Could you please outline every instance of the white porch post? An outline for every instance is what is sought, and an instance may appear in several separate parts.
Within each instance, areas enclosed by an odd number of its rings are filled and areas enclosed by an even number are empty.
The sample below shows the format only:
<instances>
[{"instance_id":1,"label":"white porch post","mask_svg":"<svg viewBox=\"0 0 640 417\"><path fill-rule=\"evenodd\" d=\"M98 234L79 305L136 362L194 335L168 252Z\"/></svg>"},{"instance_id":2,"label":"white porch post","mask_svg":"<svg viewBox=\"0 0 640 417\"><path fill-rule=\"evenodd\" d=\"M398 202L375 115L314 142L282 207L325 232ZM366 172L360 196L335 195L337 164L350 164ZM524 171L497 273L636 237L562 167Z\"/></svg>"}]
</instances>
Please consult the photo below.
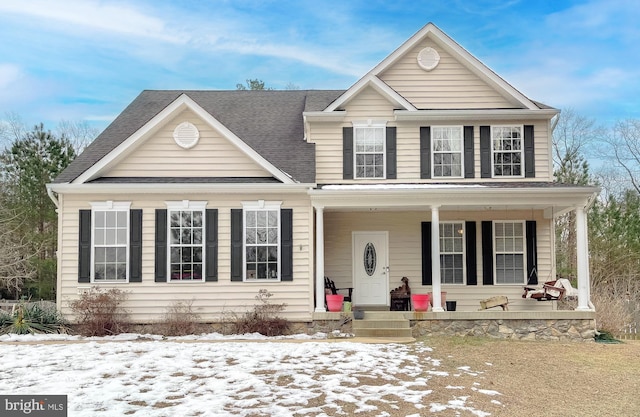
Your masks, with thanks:
<instances>
[{"instance_id":1,"label":"white porch post","mask_svg":"<svg viewBox=\"0 0 640 417\"><path fill-rule=\"evenodd\" d=\"M316 303L315 312L324 312L326 311L324 303L325 296L324 285L324 237L323 212L323 207L316 207L316 264L316 286L315 290L316 294Z\"/></svg>"},{"instance_id":2,"label":"white porch post","mask_svg":"<svg viewBox=\"0 0 640 417\"><path fill-rule=\"evenodd\" d=\"M591 310L590 305L590 282L589 271L587 223L585 212L583 207L576 207L576 236L577 240L576 244L577 256L578 304L576 310L585 311Z\"/></svg>"},{"instance_id":3,"label":"white porch post","mask_svg":"<svg viewBox=\"0 0 640 417\"><path fill-rule=\"evenodd\" d=\"M433 307L433 312L443 312L444 310L442 306L441 293L440 259L439 221L439 206L431 206L431 237L432 251L431 255L432 261L432 285Z\"/></svg>"}]
</instances>

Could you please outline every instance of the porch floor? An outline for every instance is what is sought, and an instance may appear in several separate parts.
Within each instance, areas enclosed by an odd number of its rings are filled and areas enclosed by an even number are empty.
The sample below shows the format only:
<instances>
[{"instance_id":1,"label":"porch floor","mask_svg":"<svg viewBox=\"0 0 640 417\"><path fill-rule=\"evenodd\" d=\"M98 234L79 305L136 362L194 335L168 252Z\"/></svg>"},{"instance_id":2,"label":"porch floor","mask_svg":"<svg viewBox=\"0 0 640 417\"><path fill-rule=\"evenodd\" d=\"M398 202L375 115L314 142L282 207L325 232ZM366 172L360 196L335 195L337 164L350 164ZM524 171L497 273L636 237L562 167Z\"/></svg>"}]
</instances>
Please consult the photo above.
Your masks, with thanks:
<instances>
[{"instance_id":1,"label":"porch floor","mask_svg":"<svg viewBox=\"0 0 640 417\"><path fill-rule=\"evenodd\" d=\"M595 311L556 310L544 311L503 311L499 309L490 310L466 311L423 312L407 311L389 311L387 306L387 310L362 308L367 318L367 312L374 313L384 311L386 316L395 316L413 321L430 320L498 320L502 319L507 320L595 320L596 315ZM347 315L353 318L353 313L337 312L313 312L313 320L338 320L343 315Z\"/></svg>"}]
</instances>

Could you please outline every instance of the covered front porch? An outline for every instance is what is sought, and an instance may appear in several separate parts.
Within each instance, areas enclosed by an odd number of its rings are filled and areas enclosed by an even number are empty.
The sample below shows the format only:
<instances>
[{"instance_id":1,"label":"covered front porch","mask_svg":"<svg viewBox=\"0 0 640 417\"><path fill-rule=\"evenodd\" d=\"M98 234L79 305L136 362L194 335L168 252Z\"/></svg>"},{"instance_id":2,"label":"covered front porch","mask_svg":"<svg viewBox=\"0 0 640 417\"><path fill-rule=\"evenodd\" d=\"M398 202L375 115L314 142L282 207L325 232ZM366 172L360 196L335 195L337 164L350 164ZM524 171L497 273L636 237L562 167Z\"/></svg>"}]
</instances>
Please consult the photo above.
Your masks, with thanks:
<instances>
[{"instance_id":1,"label":"covered front porch","mask_svg":"<svg viewBox=\"0 0 640 417\"><path fill-rule=\"evenodd\" d=\"M352 185L326 186L310 192L315 212L315 299L314 320L322 320L326 317L324 277L330 277L338 288L353 288L353 308L366 311L389 310L391 290L401 286L403 277L408 277L411 293L431 293L433 305L429 313L399 312L411 320L459 320L464 314L475 319L486 319L497 313L504 319L516 313L514 320L535 320L538 314L570 314L559 310L555 302L522 298L524 286L537 286L556 277L554 248L555 244L554 217L575 211L578 261L577 288L577 312L593 313L590 301L586 211L598 190L593 187L558 186L550 183L515 183L497 184L474 184L442 184ZM506 296L509 301L509 311L479 311L480 301L494 296ZM448 301L456 301L456 312L445 312L442 295L444 291Z\"/></svg>"}]
</instances>

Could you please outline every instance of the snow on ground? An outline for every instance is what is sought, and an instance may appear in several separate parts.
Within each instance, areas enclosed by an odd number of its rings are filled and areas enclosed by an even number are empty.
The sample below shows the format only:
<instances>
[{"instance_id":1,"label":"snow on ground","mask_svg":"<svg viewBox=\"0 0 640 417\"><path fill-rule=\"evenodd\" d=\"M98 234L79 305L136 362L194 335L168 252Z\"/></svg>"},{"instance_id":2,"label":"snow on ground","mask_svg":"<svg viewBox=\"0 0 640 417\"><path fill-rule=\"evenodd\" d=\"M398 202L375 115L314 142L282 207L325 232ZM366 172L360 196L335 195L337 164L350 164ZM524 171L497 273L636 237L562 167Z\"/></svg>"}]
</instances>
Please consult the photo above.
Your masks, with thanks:
<instances>
[{"instance_id":1,"label":"snow on ground","mask_svg":"<svg viewBox=\"0 0 640 417\"><path fill-rule=\"evenodd\" d=\"M69 417L120 416L246 416L261 415L284 416L315 416L364 414L386 416L392 414L378 409L398 410L410 407L412 411L403 415L420 415L424 412L436 413L444 410L465 411L470 415L486 416L490 413L474 408L469 396L479 393L492 396L500 393L479 388L478 372L465 367L450 370L440 369L440 361L431 357L432 349L420 342L409 344L372 344L340 341L331 343L315 340L326 335L295 336L303 342L281 341L256 335L234 336L233 340L217 334L178 338L130 334L104 338L84 338L60 335L21 336L7 335L0 337L2 368L0 372L0 394L68 395ZM446 385L448 403L434 402L434 378L451 377L462 372L476 379L472 386Z\"/></svg>"}]
</instances>

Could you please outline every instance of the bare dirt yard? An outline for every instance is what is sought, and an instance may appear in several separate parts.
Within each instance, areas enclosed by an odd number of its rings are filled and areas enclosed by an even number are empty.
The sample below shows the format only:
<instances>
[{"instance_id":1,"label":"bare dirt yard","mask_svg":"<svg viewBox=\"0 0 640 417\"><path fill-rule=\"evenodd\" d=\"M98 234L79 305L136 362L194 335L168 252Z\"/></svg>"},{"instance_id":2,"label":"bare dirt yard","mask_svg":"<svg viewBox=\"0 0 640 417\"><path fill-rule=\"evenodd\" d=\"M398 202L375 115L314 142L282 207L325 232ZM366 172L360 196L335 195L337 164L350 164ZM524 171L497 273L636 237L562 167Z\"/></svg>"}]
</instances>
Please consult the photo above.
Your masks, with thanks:
<instances>
[{"instance_id":1,"label":"bare dirt yard","mask_svg":"<svg viewBox=\"0 0 640 417\"><path fill-rule=\"evenodd\" d=\"M491 401L491 397L476 397L474 407L497 416L640 416L640 341L627 341L621 344L502 341L487 339L465 338L441 338L429 337L423 341L433 349L432 356L441 359L443 369L469 365L472 369L483 370L482 377L487 378L482 387L494 389L503 395L496 396L500 404ZM448 383L444 380L433 379L431 383ZM453 412L438 415L456 415L453 410L447 410ZM432 386L433 391L442 391Z\"/></svg>"}]
</instances>

